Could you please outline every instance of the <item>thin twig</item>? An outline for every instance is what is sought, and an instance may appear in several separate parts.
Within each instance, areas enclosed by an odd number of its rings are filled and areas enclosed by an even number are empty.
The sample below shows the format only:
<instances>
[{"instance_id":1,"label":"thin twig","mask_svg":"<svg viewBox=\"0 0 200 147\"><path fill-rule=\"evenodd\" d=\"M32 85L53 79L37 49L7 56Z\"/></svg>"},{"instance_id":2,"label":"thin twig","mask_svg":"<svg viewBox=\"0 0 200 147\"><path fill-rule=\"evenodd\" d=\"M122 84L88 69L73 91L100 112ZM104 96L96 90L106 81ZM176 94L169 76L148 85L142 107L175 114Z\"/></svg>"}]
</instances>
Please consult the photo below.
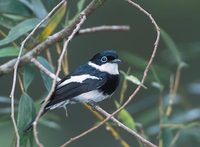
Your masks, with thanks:
<instances>
[{"instance_id":1,"label":"thin twig","mask_svg":"<svg viewBox=\"0 0 200 147\"><path fill-rule=\"evenodd\" d=\"M124 25L110 25L112 26L108 25L104 25L100 26L97 26L89 28L82 29L77 33L81 35L81 34L90 33L98 32L109 31L128 31L130 30L130 26Z\"/></svg>"},{"instance_id":2,"label":"thin twig","mask_svg":"<svg viewBox=\"0 0 200 147\"><path fill-rule=\"evenodd\" d=\"M118 109L115 111L108 117L103 121L98 124L97 126L93 127L79 135L73 138L66 142L67 145L91 132L103 125L106 122L113 116L119 112L126 107L129 103L135 96L139 91L141 89L141 85L143 85L144 82L146 78L147 74L155 56L157 50L160 37L160 29L154 19L151 15L150 13L149 13L139 5L136 3L130 0L125 0L129 3L140 10L141 11L150 19L154 26L157 34L154 44L154 48L150 58L145 69L143 73L143 77L142 78L141 83L142 84L138 85L134 92L130 95L126 102ZM155 147L157 145L154 145L150 142L145 142L144 140L140 140L141 142L147 146L151 147ZM136 136L135 137L139 139L141 139Z\"/></svg>"},{"instance_id":3,"label":"thin twig","mask_svg":"<svg viewBox=\"0 0 200 147\"><path fill-rule=\"evenodd\" d=\"M33 63L42 71L51 78L54 79L56 79L55 73L54 75L52 72L51 72L40 63L37 59L33 58L31 60L32 64ZM57 81L60 81L61 80L58 76L57 78Z\"/></svg>"},{"instance_id":4,"label":"thin twig","mask_svg":"<svg viewBox=\"0 0 200 147\"><path fill-rule=\"evenodd\" d=\"M105 116L110 119L115 123L119 126L118 127L122 128L123 129L134 136L139 140L145 145L149 146L150 147L157 147L156 145L152 144L152 143L141 136L133 130L129 128L115 118L113 117L115 116L111 116L113 115L108 113L100 107L99 106L95 106L95 110L96 110ZM101 124L100 126L98 125L96 126L95 126L91 128L76 136L72 138L71 138L66 142L62 145L59 147L64 147L75 141L80 138L91 132L91 130L94 130L100 127L101 126L102 126ZM104 122L106 120L105 118Z\"/></svg>"},{"instance_id":5,"label":"thin twig","mask_svg":"<svg viewBox=\"0 0 200 147\"><path fill-rule=\"evenodd\" d=\"M27 41L35 32L41 25L42 24L48 19L57 8L65 2L65 0L62 1L55 7L54 8L45 18L41 20L31 32L26 38L22 41L20 49L16 62L14 66L14 72L13 77L12 88L10 93L11 103L11 118L13 123L16 136L17 140L16 145L18 147L20 146L20 138L17 126L15 119L14 108L14 97L17 77L17 73L18 67L24 46Z\"/></svg>"},{"instance_id":6,"label":"thin twig","mask_svg":"<svg viewBox=\"0 0 200 147\"><path fill-rule=\"evenodd\" d=\"M59 75L61 68L61 64L65 53L67 49L69 43L78 31L83 23L85 22L86 18L85 14L83 13L81 13L79 17L80 17L80 22L78 23L77 24L72 33L64 43L63 48L63 49L60 56L58 60L58 65L55 77L53 81L53 83L50 91L44 101L44 102L41 107L36 117L36 118L33 123L33 129L35 140L38 146L42 147L43 146L40 142L38 137L37 124L38 121L42 113L43 112L46 105L51 96L54 91L56 84L58 75Z\"/></svg>"},{"instance_id":7,"label":"thin twig","mask_svg":"<svg viewBox=\"0 0 200 147\"><path fill-rule=\"evenodd\" d=\"M130 147L130 146L125 140L124 141L120 135L115 129L109 122L107 122L105 123L106 127L105 125L107 131L109 131L115 140L119 141L120 144L124 147ZM89 110L90 110L90 112L94 114L100 121L104 120L104 117L102 116L106 116L100 111L94 111L93 107L90 107L89 104L83 103L84 106Z\"/></svg>"},{"instance_id":8,"label":"thin twig","mask_svg":"<svg viewBox=\"0 0 200 147\"><path fill-rule=\"evenodd\" d=\"M181 70L183 66L182 64L179 64L176 71L175 80L173 80L172 84L173 82L172 88L170 88L171 92L170 90L169 101L169 103L167 107L166 114L168 117L171 113L172 111L172 107L176 94L177 96L177 91L179 86L181 74Z\"/></svg>"}]
</instances>

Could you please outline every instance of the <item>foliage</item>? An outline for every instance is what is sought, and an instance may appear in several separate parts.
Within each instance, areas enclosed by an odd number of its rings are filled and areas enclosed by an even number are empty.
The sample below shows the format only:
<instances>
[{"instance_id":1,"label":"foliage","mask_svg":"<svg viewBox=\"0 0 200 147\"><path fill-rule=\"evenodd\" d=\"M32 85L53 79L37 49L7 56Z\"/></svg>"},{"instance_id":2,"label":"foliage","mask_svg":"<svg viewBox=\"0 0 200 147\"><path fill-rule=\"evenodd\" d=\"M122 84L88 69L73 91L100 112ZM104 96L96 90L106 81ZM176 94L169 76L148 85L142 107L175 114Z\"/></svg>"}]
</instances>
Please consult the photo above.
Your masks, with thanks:
<instances>
[{"instance_id":1,"label":"foliage","mask_svg":"<svg viewBox=\"0 0 200 147\"><path fill-rule=\"evenodd\" d=\"M198 62L200 53L199 48L199 38L192 39L188 38L187 43L180 42L169 28L161 29L161 40L159 49L156 59L151 67L147 79L143 85L140 92L127 107L120 112L116 117L127 126L144 136L152 140L161 147L199 146L200 134L199 111L199 100L195 99L199 96L199 77ZM127 39L135 36L142 40L139 44L140 47L148 43L141 34L137 35L134 34L137 29L134 25L130 37L120 38L120 41L112 42L117 36L116 34L112 36L99 34L100 38L96 35L89 38L87 44L87 38L81 38L77 37L72 45L73 49L68 52L69 56L66 55L62 66L63 74L68 73L68 62L80 64L79 58L83 52L86 57L88 51L81 48L91 48L95 47L100 48L110 46L118 48L122 43L124 49L119 51L119 55L122 59L124 63L121 72L122 83L119 89L120 93L114 94L115 100L110 103L106 103L112 111L119 107L126 101L128 96L134 91L136 86L141 84L140 80L149 58L151 49L142 51L131 46L137 43L135 38L131 41ZM20 43L42 18L44 18L55 5L58 1L26 0L8 0L6 1L0 1L0 33L1 37L0 44L0 59L1 63L8 61L19 54ZM32 132L24 132L25 128L35 116L37 108L40 107L40 102L51 88L52 83L52 79L44 73L36 68L31 62L22 66L19 72L18 80L20 89L16 97L15 103L17 118L17 126L19 130L21 146L34 146L33 136ZM70 112L69 117L65 119L50 113L41 120L41 130L46 130L42 133L46 144L56 146L55 142L61 142L66 141L62 137L58 138L57 136L72 136L80 132L79 128L84 128L84 125L89 124L88 127L91 127L92 118L82 113L87 113L77 105L77 112ZM70 1L68 6L63 5L38 29L36 33L26 45L23 54L31 50L34 46L43 41L60 29L69 25L85 6L86 0ZM10 101L8 97L0 93L0 127L9 129L0 131L0 137L4 136L3 132L8 132L12 134L14 130L9 130L11 125L10 117ZM56 59L60 52L60 41L44 53L40 54L37 59L42 65L50 71L54 72L57 64ZM142 146L140 142L124 137L126 134L118 130L117 126L109 123L115 131L112 132L120 134L121 139L127 142L128 145ZM88 19L88 24L96 25L95 23L103 20L99 17ZM124 19L124 23L137 24L140 19L132 23L132 19L127 21L123 15L118 23L122 23L121 20ZM1 146L8 146L12 143L11 136L8 137L9 143L3 143L4 139L0 139ZM111 19L111 23L115 23L115 19L105 10L107 21ZM101 139L110 139L109 146L114 146L113 141L106 135L106 137ZM6 78L2 77L2 89L5 82L9 83ZM158 19L160 26L164 28L164 23ZM175 17L183 17L182 14L175 14ZM157 14L153 14L164 18L164 14ZM96 136L95 143L99 141L99 135ZM53 131L54 137L49 134L53 127ZM175 24L171 29L177 29ZM126 41L132 42L126 46ZM190 31L197 32L191 27ZM9 93L10 84L6 92ZM109 11L111 12L112 7L108 7ZM126 71L129 66L131 70ZM120 17L119 12L116 17ZM135 15L130 12L130 16ZM101 22L102 25L107 22ZM191 69L192 66L197 69ZM143 3L148 4L145 0ZM65 120L67 123L62 124ZM150 22L147 23L151 27ZM96 42L94 38L98 38ZM109 39L109 43L105 42ZM164 2L169 4L171 2ZM95 51L90 50L91 53ZM105 40L101 39L105 37Z\"/></svg>"}]
</instances>

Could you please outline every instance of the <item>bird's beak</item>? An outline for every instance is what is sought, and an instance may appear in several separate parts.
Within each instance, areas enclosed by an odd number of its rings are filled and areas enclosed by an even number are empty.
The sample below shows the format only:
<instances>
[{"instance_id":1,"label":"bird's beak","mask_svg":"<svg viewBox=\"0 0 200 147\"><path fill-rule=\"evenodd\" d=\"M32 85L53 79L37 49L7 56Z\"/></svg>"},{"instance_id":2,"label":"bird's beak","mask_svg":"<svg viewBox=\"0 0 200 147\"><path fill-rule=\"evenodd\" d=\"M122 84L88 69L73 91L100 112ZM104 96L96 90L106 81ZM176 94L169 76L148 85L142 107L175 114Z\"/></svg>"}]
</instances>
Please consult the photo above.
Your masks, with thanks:
<instances>
[{"instance_id":1,"label":"bird's beak","mask_svg":"<svg viewBox=\"0 0 200 147\"><path fill-rule=\"evenodd\" d=\"M119 59L115 59L111 62L114 63L121 63L121 60Z\"/></svg>"}]
</instances>

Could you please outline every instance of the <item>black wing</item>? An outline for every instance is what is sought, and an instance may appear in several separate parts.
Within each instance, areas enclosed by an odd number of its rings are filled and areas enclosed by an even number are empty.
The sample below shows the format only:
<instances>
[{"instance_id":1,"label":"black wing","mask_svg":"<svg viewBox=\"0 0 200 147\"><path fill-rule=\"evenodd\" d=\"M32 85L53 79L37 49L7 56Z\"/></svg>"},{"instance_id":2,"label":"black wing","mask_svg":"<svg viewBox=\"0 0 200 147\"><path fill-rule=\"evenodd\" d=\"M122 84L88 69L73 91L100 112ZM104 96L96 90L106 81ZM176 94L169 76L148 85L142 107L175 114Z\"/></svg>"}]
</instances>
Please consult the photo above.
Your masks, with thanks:
<instances>
[{"instance_id":1,"label":"black wing","mask_svg":"<svg viewBox=\"0 0 200 147\"><path fill-rule=\"evenodd\" d=\"M83 82L82 83L74 82L61 86L59 86L63 81L63 80L57 84L57 85L54 92L51 97L47 105L46 104L46 108L49 108L54 105L66 100L69 100L83 93L91 91L96 89L100 87L106 83L106 79L105 78L101 78L99 79L87 79ZM66 79L70 77L65 77L65 80L68 80Z\"/></svg>"}]
</instances>

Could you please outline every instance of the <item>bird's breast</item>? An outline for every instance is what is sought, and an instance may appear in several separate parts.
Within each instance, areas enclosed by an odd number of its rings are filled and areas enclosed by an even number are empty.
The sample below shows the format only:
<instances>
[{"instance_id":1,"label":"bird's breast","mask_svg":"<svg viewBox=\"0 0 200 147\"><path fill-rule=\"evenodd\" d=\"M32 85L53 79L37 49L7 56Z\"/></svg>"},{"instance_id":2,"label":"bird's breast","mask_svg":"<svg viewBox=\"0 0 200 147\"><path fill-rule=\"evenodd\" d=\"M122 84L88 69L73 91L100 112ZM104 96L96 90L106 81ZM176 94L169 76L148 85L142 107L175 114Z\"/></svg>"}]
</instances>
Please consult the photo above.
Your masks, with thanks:
<instances>
[{"instance_id":1,"label":"bird's breast","mask_svg":"<svg viewBox=\"0 0 200 147\"><path fill-rule=\"evenodd\" d=\"M119 84L119 75L110 75L112 76L108 76L107 80L104 85L99 88L99 90L103 92L103 93L107 95L111 95L117 88Z\"/></svg>"}]
</instances>

